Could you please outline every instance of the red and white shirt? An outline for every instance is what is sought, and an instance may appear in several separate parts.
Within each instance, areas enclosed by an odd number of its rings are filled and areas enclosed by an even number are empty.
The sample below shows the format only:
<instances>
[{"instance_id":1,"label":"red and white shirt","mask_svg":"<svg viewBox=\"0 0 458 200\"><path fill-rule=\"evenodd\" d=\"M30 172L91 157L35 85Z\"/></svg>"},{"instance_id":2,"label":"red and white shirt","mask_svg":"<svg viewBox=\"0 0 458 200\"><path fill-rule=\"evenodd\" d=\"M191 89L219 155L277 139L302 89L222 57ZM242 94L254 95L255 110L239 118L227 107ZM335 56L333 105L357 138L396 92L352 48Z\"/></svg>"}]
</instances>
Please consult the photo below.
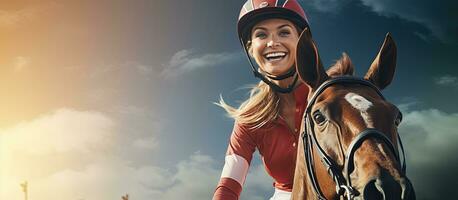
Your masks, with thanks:
<instances>
[{"instance_id":1,"label":"red and white shirt","mask_svg":"<svg viewBox=\"0 0 458 200\"><path fill-rule=\"evenodd\" d=\"M273 186L278 189L291 192L292 190L296 160L297 147L302 116L307 104L307 97L309 90L305 84L302 84L293 91L296 100L295 111L295 125L293 130L287 125L286 121L281 118L276 119L276 120L257 129L252 129L236 122L231 136L220 181L214 193L213 200L236 200L239 198L251 161L254 151L258 149L267 172L274 180Z\"/></svg>"}]
</instances>

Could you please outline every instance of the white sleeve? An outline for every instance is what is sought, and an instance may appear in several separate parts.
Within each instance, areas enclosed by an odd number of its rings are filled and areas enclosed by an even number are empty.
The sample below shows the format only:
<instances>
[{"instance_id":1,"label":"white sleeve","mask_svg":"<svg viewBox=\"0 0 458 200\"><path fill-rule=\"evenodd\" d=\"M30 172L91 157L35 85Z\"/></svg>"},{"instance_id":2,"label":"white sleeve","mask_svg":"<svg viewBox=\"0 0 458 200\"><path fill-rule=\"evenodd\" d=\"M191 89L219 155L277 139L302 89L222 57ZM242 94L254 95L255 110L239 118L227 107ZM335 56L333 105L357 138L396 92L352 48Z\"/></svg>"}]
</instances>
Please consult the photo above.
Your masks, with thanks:
<instances>
[{"instance_id":1,"label":"white sleeve","mask_svg":"<svg viewBox=\"0 0 458 200\"><path fill-rule=\"evenodd\" d=\"M235 180L242 186L243 186L246 176L248 172L249 165L247 160L241 156L234 154L230 154L232 155L227 155L225 158L225 163L221 176L221 178L225 178L225 177L234 179Z\"/></svg>"}]
</instances>

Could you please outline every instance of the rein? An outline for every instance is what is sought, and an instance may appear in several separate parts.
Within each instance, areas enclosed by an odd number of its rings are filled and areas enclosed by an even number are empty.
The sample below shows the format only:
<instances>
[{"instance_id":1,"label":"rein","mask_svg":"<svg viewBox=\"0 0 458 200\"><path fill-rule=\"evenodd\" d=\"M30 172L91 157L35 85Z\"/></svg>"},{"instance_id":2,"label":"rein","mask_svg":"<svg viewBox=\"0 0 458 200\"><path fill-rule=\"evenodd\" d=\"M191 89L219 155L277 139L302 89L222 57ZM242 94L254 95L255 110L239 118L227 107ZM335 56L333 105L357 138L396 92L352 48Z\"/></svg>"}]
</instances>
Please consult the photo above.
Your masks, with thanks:
<instances>
[{"instance_id":1,"label":"rein","mask_svg":"<svg viewBox=\"0 0 458 200\"><path fill-rule=\"evenodd\" d=\"M304 145L305 158L308 174L319 200L326 200L319 186L315 172L315 168L313 160L313 146L317 150L321 161L336 184L336 193L340 196L345 197L349 200L354 198L356 194L356 190L352 186L350 178L350 174L354 168L354 153L366 139L375 138L382 140L389 148L395 156L398 163L401 163L398 149L386 135L376 129L368 128L359 133L352 141L349 146L345 155L344 167L343 170L338 169L340 168L333 159L329 157L319 144L314 131L311 110L317 99L323 92L326 89L332 85L339 84L357 84L370 87L376 91L383 100L385 100L385 98L377 87L369 81L359 78L347 76L342 76L340 77L336 77L326 81L319 86L308 103L305 113L305 122L306 128L304 133L302 133L302 138ZM405 153L400 136L397 134L401 151L403 155L402 170L402 177L405 177L406 171Z\"/></svg>"}]
</instances>

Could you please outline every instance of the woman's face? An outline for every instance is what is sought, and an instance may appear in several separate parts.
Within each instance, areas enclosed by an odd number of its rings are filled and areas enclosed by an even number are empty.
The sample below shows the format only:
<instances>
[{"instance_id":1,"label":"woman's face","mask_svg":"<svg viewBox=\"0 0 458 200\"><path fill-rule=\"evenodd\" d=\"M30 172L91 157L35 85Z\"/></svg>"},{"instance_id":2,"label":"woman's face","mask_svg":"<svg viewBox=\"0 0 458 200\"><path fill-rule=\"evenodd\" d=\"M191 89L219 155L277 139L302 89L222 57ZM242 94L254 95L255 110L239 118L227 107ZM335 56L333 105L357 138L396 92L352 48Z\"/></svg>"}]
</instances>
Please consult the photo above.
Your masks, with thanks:
<instances>
[{"instance_id":1,"label":"woman's face","mask_svg":"<svg viewBox=\"0 0 458 200\"><path fill-rule=\"evenodd\" d=\"M288 71L294 64L296 47L299 36L298 32L293 23L287 20L281 19L269 19L260 22L253 27L251 34L251 40L250 53L263 71L273 75L281 75Z\"/></svg>"}]
</instances>

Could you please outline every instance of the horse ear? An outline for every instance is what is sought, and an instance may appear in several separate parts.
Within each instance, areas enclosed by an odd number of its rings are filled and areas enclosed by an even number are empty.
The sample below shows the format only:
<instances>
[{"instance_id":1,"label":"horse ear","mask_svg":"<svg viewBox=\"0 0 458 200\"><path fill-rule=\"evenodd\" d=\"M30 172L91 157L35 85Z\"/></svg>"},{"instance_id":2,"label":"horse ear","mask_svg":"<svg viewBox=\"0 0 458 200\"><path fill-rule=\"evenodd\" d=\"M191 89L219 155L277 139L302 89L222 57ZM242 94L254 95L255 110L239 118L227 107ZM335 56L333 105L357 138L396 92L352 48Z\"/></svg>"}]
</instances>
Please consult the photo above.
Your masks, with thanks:
<instances>
[{"instance_id":1,"label":"horse ear","mask_svg":"<svg viewBox=\"0 0 458 200\"><path fill-rule=\"evenodd\" d=\"M370 68L364 77L364 79L368 80L377 86L381 90L390 84L394 76L396 66L396 62L397 50L395 42L392 38L390 33L387 33L386 37L380 50L378 54L373 62L370 67Z\"/></svg>"},{"instance_id":2,"label":"horse ear","mask_svg":"<svg viewBox=\"0 0 458 200\"><path fill-rule=\"evenodd\" d=\"M311 38L310 30L306 28L301 34L299 38L296 50L296 69L301 80L305 83L309 85L312 89L316 89L321 83L325 81L328 77L324 69L319 56L317 48L315 44Z\"/></svg>"}]
</instances>

